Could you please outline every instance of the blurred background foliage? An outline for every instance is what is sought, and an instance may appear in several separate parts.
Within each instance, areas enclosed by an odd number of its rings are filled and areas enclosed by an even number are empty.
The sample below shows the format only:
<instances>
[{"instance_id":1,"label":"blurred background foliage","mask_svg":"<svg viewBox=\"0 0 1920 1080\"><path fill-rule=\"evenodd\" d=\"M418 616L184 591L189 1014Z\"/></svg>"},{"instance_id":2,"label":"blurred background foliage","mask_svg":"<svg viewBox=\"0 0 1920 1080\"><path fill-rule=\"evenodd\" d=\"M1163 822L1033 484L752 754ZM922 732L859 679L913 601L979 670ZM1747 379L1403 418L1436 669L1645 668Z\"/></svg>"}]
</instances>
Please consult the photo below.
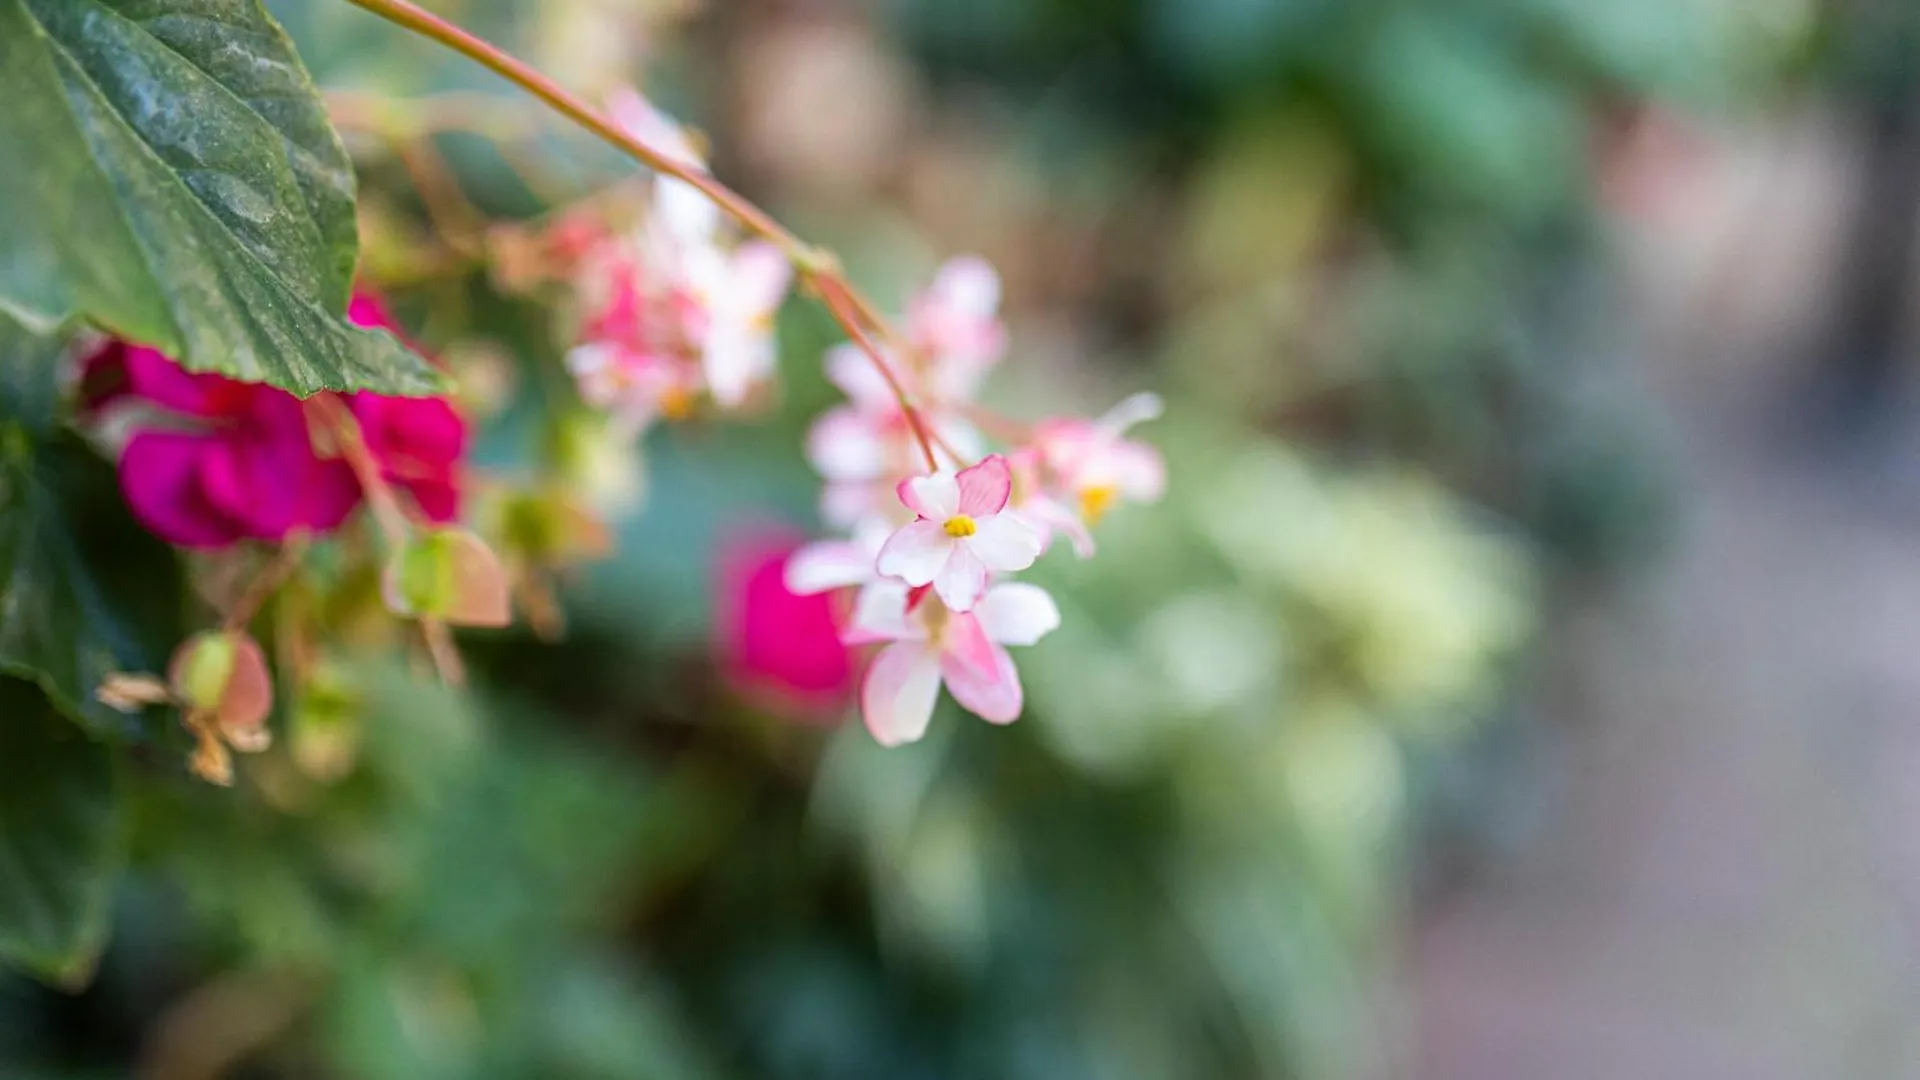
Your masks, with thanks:
<instances>
[{"instance_id":1,"label":"blurred background foliage","mask_svg":"<svg viewBox=\"0 0 1920 1080\"><path fill-rule=\"evenodd\" d=\"M1170 460L1168 502L1114 517L1093 563L1052 555L1035 574L1059 596L1066 624L1024 659L1029 717L1002 731L943 714L925 744L883 752L857 727L794 723L729 691L712 658L718 551L737 538L809 529L816 487L799 454L805 423L833 399L817 362L834 331L808 304L790 304L781 322L783 395L757 423L673 426L626 462L581 435L559 362L569 325L565 306L504 291L475 254L476 222L529 219L626 177L623 164L478 71L339 3L273 3L326 88L362 169L365 264L425 343L450 359L487 423L481 464L504 473L559 467L586 485L641 493L618 521L617 553L569 582L567 637L474 636L475 700L456 700L379 666L377 644L277 720L288 734L229 793L145 774L112 948L82 992L0 983L0 1071L9 1077L796 1078L1356 1077L1394 1073L1404 1047L1392 983L1396 931L1422 876L1513 778L1499 748L1525 736L1510 704L1534 625L1556 589L1626 568L1657 547L1668 516L1659 444L1617 359L1635 345L1614 312L1601 209L1636 193L1609 169L1609 149L1652 104L1724 111L1842 52L1810 3L1679 0L899 0L869 4L759 0L450 0L432 5L594 95L631 80L709 134L720 174L844 256L858 278L895 304L947 252L984 253L1006 275L1014 348L988 399L1014 416L1096 411L1141 385L1166 394L1169 417L1146 431ZM421 99L476 117L480 130L420 135Z\"/></svg>"}]
</instances>

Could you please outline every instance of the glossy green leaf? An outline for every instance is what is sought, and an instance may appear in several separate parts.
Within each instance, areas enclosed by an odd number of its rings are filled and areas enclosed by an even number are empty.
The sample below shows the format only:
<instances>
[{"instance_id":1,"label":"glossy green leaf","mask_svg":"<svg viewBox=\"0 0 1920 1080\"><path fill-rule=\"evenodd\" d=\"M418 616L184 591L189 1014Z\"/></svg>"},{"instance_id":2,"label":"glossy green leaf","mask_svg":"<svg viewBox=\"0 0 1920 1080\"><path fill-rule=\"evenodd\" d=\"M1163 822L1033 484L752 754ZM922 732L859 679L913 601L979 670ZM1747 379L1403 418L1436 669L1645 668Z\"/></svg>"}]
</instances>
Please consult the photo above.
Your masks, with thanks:
<instances>
[{"instance_id":1,"label":"glossy green leaf","mask_svg":"<svg viewBox=\"0 0 1920 1080\"><path fill-rule=\"evenodd\" d=\"M124 858L124 831L110 750L66 724L40 690L20 680L0 678L0 961L23 966L44 977L66 983L85 979L106 937L111 892Z\"/></svg>"},{"instance_id":2,"label":"glossy green leaf","mask_svg":"<svg viewBox=\"0 0 1920 1080\"><path fill-rule=\"evenodd\" d=\"M54 425L53 371L61 348L58 340L35 338L0 316L0 673L35 682L60 709L98 734L133 734L136 721L97 702L93 694L103 677L112 672L161 672L172 647L184 636L180 606L183 593L177 559L172 550L137 525L125 509L112 467L72 434Z\"/></svg>"},{"instance_id":3,"label":"glossy green leaf","mask_svg":"<svg viewBox=\"0 0 1920 1080\"><path fill-rule=\"evenodd\" d=\"M0 206L0 306L40 330L78 315L180 358L187 368L269 383L304 395L328 388L419 394L439 387L436 371L384 332L355 329L343 319L356 255L353 172L307 74L284 34L255 0L0 0Z\"/></svg>"}]
</instances>

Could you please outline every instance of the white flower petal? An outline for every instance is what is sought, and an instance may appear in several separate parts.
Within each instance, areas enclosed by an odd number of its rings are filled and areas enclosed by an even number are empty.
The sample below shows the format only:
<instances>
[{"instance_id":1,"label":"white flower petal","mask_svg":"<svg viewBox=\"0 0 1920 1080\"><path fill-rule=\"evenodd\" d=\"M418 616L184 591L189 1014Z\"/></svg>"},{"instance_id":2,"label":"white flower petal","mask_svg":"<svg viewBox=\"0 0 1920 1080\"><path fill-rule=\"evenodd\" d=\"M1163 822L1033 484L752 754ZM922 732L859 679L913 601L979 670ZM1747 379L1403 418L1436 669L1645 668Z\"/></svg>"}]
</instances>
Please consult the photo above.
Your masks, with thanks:
<instances>
[{"instance_id":1,"label":"white flower petal","mask_svg":"<svg viewBox=\"0 0 1920 1080\"><path fill-rule=\"evenodd\" d=\"M929 298L957 312L983 319L993 317L998 310L1001 296L1001 284L997 272L985 258L972 255L962 255L950 259L941 266L928 290Z\"/></svg>"},{"instance_id":2,"label":"white flower petal","mask_svg":"<svg viewBox=\"0 0 1920 1080\"><path fill-rule=\"evenodd\" d=\"M943 470L930 475L914 477L902 482L899 489L902 501L922 518L943 522L959 513L960 491L956 476L952 471Z\"/></svg>"},{"instance_id":3,"label":"white flower petal","mask_svg":"<svg viewBox=\"0 0 1920 1080\"><path fill-rule=\"evenodd\" d=\"M796 550L786 561L783 573L784 582L788 590L797 595L810 595L838 588L866 583L877 577L875 553L854 542L837 540L811 543Z\"/></svg>"},{"instance_id":4,"label":"white flower petal","mask_svg":"<svg viewBox=\"0 0 1920 1080\"><path fill-rule=\"evenodd\" d=\"M819 507L820 516L825 523L836 529L851 529L868 521L885 521L890 514L904 513L891 486L881 481L851 480L830 480L823 486ZM892 529L889 525L887 531L890 536Z\"/></svg>"},{"instance_id":5,"label":"white flower petal","mask_svg":"<svg viewBox=\"0 0 1920 1080\"><path fill-rule=\"evenodd\" d=\"M1141 442L1125 441L1114 446L1111 451L1111 469L1117 488L1131 501L1145 503L1157 501L1164 493L1166 482L1165 460L1156 448Z\"/></svg>"},{"instance_id":6,"label":"white flower petal","mask_svg":"<svg viewBox=\"0 0 1920 1080\"><path fill-rule=\"evenodd\" d=\"M919 642L897 642L884 649L876 656L863 681L861 692L861 709L864 722L874 737L882 746L893 747L919 740L928 727L942 681L938 654L929 645Z\"/></svg>"},{"instance_id":7,"label":"white flower petal","mask_svg":"<svg viewBox=\"0 0 1920 1080\"><path fill-rule=\"evenodd\" d=\"M739 245L732 253L728 273L728 287L724 300L726 307L746 318L754 320L769 318L783 301L792 276L792 265L780 249L765 241L748 241Z\"/></svg>"},{"instance_id":8,"label":"white flower petal","mask_svg":"<svg viewBox=\"0 0 1920 1080\"><path fill-rule=\"evenodd\" d=\"M881 641L917 640L926 638L925 625L907 612L908 588L896 582L878 581L863 587L857 597L853 612L842 635L843 642L850 645L864 644Z\"/></svg>"},{"instance_id":9,"label":"white flower petal","mask_svg":"<svg viewBox=\"0 0 1920 1080\"><path fill-rule=\"evenodd\" d=\"M963 542L953 545L949 556L932 580L932 585L944 604L954 612L968 612L985 592L988 579L988 568Z\"/></svg>"},{"instance_id":10,"label":"white flower petal","mask_svg":"<svg viewBox=\"0 0 1920 1080\"><path fill-rule=\"evenodd\" d=\"M897 409L898 403L891 389L870 358L861 348L849 342L843 342L829 349L824 364L827 378L857 405L868 411L891 411Z\"/></svg>"},{"instance_id":11,"label":"white flower petal","mask_svg":"<svg viewBox=\"0 0 1920 1080\"><path fill-rule=\"evenodd\" d=\"M904 526L890 537L881 548L876 561L877 570L881 575L898 578L915 587L932 583L948 564L958 545L954 538L948 535L940 523L926 520L918 520Z\"/></svg>"},{"instance_id":12,"label":"white flower petal","mask_svg":"<svg viewBox=\"0 0 1920 1080\"><path fill-rule=\"evenodd\" d=\"M806 455L813 468L829 481L872 480L885 475L888 458L888 447L885 435L871 420L867 413L843 405L822 414L810 428L806 442Z\"/></svg>"},{"instance_id":13,"label":"white flower petal","mask_svg":"<svg viewBox=\"0 0 1920 1080\"><path fill-rule=\"evenodd\" d=\"M1043 548L1043 538L1033 527L1016 515L1003 513L977 518L975 533L960 543L988 568L996 572L1008 573L1026 569L1034 563Z\"/></svg>"},{"instance_id":14,"label":"white flower petal","mask_svg":"<svg viewBox=\"0 0 1920 1080\"><path fill-rule=\"evenodd\" d=\"M1061 617L1057 604L1046 591L1038 586L1022 582L1009 582L995 585L986 592L974 612L988 638L1000 645L1031 646L1060 625Z\"/></svg>"},{"instance_id":15,"label":"white flower petal","mask_svg":"<svg viewBox=\"0 0 1920 1080\"><path fill-rule=\"evenodd\" d=\"M1164 402L1158 395L1150 392L1142 392L1130 396L1116 405L1096 422L1097 427L1108 435L1116 437L1135 424L1159 418L1164 412Z\"/></svg>"}]
</instances>

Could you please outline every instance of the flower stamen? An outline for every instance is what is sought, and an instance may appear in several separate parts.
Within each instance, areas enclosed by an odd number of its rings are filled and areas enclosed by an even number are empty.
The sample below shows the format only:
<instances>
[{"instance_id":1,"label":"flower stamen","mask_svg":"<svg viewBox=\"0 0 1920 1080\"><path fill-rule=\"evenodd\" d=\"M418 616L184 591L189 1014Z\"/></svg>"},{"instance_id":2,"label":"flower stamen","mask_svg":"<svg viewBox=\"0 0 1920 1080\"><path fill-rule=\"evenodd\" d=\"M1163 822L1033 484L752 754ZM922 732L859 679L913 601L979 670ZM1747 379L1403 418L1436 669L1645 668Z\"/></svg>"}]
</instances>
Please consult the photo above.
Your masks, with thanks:
<instances>
[{"instance_id":1,"label":"flower stamen","mask_svg":"<svg viewBox=\"0 0 1920 1080\"><path fill-rule=\"evenodd\" d=\"M972 537L977 531L977 524L971 516L960 514L947 519L944 524L944 530L949 537L958 538Z\"/></svg>"}]
</instances>

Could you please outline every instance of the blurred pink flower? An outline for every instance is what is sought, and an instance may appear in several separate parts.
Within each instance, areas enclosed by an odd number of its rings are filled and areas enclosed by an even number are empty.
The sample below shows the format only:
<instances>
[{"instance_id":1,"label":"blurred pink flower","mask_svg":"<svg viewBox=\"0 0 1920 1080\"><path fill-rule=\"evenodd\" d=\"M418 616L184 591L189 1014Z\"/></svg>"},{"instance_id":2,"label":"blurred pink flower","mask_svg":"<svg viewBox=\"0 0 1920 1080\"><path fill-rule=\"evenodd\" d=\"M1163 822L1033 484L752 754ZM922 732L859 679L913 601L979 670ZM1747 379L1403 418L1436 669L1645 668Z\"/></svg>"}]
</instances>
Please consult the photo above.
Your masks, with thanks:
<instances>
[{"instance_id":1,"label":"blurred pink flower","mask_svg":"<svg viewBox=\"0 0 1920 1080\"><path fill-rule=\"evenodd\" d=\"M918 518L897 531L880 550L876 566L881 575L895 577L914 587L931 584L947 607L958 613L970 610L986 589L990 572L1014 572L1031 566L1042 550L1042 539L1032 526L1015 514L1005 513L1011 494L1011 473L1005 457L993 455L957 474L947 470L901 481L897 489L900 499Z\"/></svg>"},{"instance_id":2,"label":"blurred pink flower","mask_svg":"<svg viewBox=\"0 0 1920 1080\"><path fill-rule=\"evenodd\" d=\"M911 299L907 319L907 334L929 368L927 389L935 399L949 403L971 400L983 375L1002 358L1006 347L1006 329L999 317L1001 282L991 263L977 256L957 256L943 264L928 287Z\"/></svg>"},{"instance_id":3,"label":"blurred pink flower","mask_svg":"<svg viewBox=\"0 0 1920 1080\"><path fill-rule=\"evenodd\" d=\"M1099 419L1064 418L1045 421L1037 426L1033 440L1041 461L1057 479L1087 527L1095 525L1120 500L1150 504L1163 496L1166 483L1165 462L1157 448L1124 436L1132 425L1158 417L1164 408L1157 395L1142 393L1127 398Z\"/></svg>"},{"instance_id":4,"label":"blurred pink flower","mask_svg":"<svg viewBox=\"0 0 1920 1080\"><path fill-rule=\"evenodd\" d=\"M139 409L119 458L120 485L135 518L158 537L182 547L218 548L246 539L279 542L295 531L323 533L338 527L359 504L360 486L345 461L317 453L301 402L289 393L264 385L187 371L154 349L112 340L83 361L82 383L86 412L96 417L110 407ZM363 393L346 397L388 479L413 495L424 515L433 521L449 521L459 512L455 470L465 447L465 424L444 399L406 399ZM357 294L348 315L356 324L395 328L375 297Z\"/></svg>"},{"instance_id":5,"label":"blurred pink flower","mask_svg":"<svg viewBox=\"0 0 1920 1080\"><path fill-rule=\"evenodd\" d=\"M788 562L800 546L797 539L779 532L755 532L723 544L717 568L716 650L724 678L737 692L780 713L799 719L825 720L834 718L851 696L854 664L848 646L841 641L839 608L835 596L824 592L801 596L786 585Z\"/></svg>"}]
</instances>

